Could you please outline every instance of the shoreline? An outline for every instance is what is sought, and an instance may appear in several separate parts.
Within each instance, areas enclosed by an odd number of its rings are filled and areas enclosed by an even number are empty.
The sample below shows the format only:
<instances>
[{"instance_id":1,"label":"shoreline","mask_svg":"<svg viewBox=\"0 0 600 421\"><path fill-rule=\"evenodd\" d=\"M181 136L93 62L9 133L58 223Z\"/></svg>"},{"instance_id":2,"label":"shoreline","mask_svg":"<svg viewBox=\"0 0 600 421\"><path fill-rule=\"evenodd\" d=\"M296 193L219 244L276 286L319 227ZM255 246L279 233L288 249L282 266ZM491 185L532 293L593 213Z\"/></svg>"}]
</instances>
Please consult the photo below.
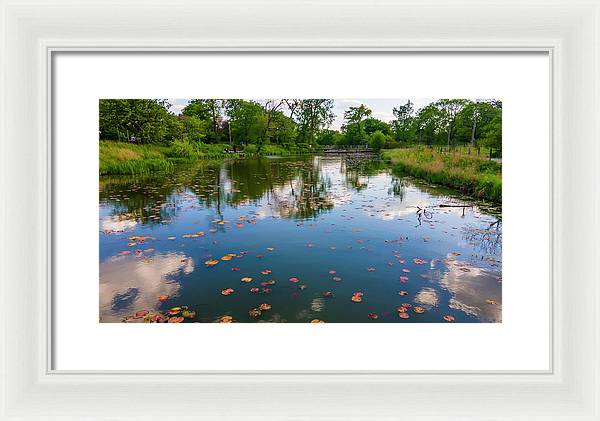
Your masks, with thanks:
<instances>
[{"instance_id":1,"label":"shoreline","mask_svg":"<svg viewBox=\"0 0 600 421\"><path fill-rule=\"evenodd\" d=\"M498 204L502 204L502 194L501 163L472 155L441 153L433 149L422 147L387 149L375 154L385 162L392 170L424 181L451 188L476 199L483 199ZM266 145L262 153L249 153L244 151L230 152L228 144L201 145L202 149L182 153L171 146L129 144L120 142L102 141L100 145L100 161L99 176L148 174L159 171L173 171L177 165L228 159L239 159L259 157L289 157L321 154L320 150L310 151L288 150L278 145ZM343 155L350 157L365 157L365 154L354 155L349 153Z\"/></svg>"},{"instance_id":2,"label":"shoreline","mask_svg":"<svg viewBox=\"0 0 600 421\"><path fill-rule=\"evenodd\" d=\"M423 148L408 148L406 149L393 149L382 151L382 158L394 170L428 182L455 189L474 198L487 200L498 204L502 204L502 188L501 163L472 155L458 154L446 154L440 153L433 149Z\"/></svg>"}]
</instances>

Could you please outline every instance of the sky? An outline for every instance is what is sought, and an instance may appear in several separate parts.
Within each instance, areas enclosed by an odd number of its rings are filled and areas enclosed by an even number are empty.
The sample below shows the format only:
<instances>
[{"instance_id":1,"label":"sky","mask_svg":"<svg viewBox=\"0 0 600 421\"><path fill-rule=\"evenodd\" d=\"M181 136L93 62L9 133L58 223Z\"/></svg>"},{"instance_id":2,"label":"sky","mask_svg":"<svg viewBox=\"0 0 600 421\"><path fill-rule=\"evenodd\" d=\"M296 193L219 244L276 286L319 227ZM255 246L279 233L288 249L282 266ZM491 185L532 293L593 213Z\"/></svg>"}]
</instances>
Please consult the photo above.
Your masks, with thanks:
<instances>
[{"instance_id":1,"label":"sky","mask_svg":"<svg viewBox=\"0 0 600 421\"><path fill-rule=\"evenodd\" d=\"M343 123L343 114L349 107L363 104L372 110L372 116L383 121L388 122L393 119L392 109L407 102L409 98L398 98L396 99L334 99L334 106L333 111L336 116L330 128L339 130ZM182 109L189 103L190 99L168 99L172 105L170 109L174 114L180 114ZM412 98L410 99L414 104L415 111L437 100L432 98L426 98L416 99Z\"/></svg>"}]
</instances>

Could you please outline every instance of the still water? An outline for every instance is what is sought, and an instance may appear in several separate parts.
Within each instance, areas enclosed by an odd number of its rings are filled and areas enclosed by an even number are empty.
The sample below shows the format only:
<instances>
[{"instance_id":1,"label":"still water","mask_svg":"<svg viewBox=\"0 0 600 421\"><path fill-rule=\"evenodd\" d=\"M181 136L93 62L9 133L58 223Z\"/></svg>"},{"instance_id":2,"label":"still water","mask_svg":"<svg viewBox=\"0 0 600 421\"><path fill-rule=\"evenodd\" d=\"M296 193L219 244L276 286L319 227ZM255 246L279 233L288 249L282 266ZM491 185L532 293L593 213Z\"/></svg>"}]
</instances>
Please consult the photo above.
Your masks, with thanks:
<instances>
[{"instance_id":1,"label":"still water","mask_svg":"<svg viewBox=\"0 0 600 421\"><path fill-rule=\"evenodd\" d=\"M329 157L305 157L234 160L180 167L175 172L138 176L100 177L100 322L172 321L177 322L298 322L393 323L501 322L501 249L502 227L500 211L452 192L398 175L371 158Z\"/></svg>"}]
</instances>

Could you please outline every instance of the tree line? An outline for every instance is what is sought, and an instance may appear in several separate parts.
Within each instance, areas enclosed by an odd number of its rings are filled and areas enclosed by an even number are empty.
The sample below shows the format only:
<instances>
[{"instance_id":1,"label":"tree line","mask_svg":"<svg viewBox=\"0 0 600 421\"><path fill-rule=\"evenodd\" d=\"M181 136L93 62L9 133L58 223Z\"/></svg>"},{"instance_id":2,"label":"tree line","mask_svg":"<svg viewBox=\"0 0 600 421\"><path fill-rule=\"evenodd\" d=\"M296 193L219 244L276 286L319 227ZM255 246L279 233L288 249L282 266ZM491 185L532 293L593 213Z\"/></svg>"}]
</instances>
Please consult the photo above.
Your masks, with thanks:
<instances>
[{"instance_id":1,"label":"tree line","mask_svg":"<svg viewBox=\"0 0 600 421\"><path fill-rule=\"evenodd\" d=\"M172 104L163 99L101 99L99 103L99 136L101 140L126 141L147 144L171 144L175 142L204 143L208 144L227 143L233 147L253 145L259 153L265 144L275 144L287 148L311 148L316 145L369 145L376 149L396 147L404 145L417 144L457 146L467 144L500 148L502 137L502 102L495 100L441 99L416 110L410 100L393 108L393 119L387 122L373 117L372 110L363 104L348 108L344 113L344 122L339 131L330 128L335 118L333 99L275 99L255 100L233 99L192 99L178 116L171 112Z\"/></svg>"}]
</instances>

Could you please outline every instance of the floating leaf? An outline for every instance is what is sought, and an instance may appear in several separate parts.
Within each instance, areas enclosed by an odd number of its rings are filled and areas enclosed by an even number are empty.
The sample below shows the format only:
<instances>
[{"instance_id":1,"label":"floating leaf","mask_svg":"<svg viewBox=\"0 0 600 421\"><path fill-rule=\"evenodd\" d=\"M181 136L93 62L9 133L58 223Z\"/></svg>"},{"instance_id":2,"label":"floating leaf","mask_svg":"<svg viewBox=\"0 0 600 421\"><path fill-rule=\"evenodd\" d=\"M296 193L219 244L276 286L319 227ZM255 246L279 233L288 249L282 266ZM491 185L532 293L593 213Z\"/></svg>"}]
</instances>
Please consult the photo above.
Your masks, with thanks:
<instances>
[{"instance_id":1,"label":"floating leaf","mask_svg":"<svg viewBox=\"0 0 600 421\"><path fill-rule=\"evenodd\" d=\"M399 278L401 282L405 282L409 280L409 277L407 276L400 276L400 278Z\"/></svg>"},{"instance_id":2,"label":"floating leaf","mask_svg":"<svg viewBox=\"0 0 600 421\"><path fill-rule=\"evenodd\" d=\"M254 308L250 310L249 310L248 314L252 317L257 317L261 315L263 313L258 308Z\"/></svg>"},{"instance_id":3,"label":"floating leaf","mask_svg":"<svg viewBox=\"0 0 600 421\"><path fill-rule=\"evenodd\" d=\"M232 256L228 255L221 257L222 262L223 261L227 261L232 260Z\"/></svg>"},{"instance_id":4,"label":"floating leaf","mask_svg":"<svg viewBox=\"0 0 600 421\"><path fill-rule=\"evenodd\" d=\"M233 317L228 315L223 315L225 316L221 316L218 320L219 323L232 323L233 321Z\"/></svg>"},{"instance_id":5,"label":"floating leaf","mask_svg":"<svg viewBox=\"0 0 600 421\"><path fill-rule=\"evenodd\" d=\"M290 282L295 283L299 282L299 279L295 277L293 277L289 279Z\"/></svg>"},{"instance_id":6,"label":"floating leaf","mask_svg":"<svg viewBox=\"0 0 600 421\"><path fill-rule=\"evenodd\" d=\"M422 259L417 258L413 258L413 262L416 264L420 265L425 264L428 262Z\"/></svg>"},{"instance_id":7,"label":"floating leaf","mask_svg":"<svg viewBox=\"0 0 600 421\"><path fill-rule=\"evenodd\" d=\"M367 267L367 271L371 272L377 270L375 268L371 267L369 267L368 269Z\"/></svg>"},{"instance_id":8,"label":"floating leaf","mask_svg":"<svg viewBox=\"0 0 600 421\"><path fill-rule=\"evenodd\" d=\"M168 321L168 317L161 314L155 314L150 317L150 321L156 323L163 323L167 321Z\"/></svg>"},{"instance_id":9,"label":"floating leaf","mask_svg":"<svg viewBox=\"0 0 600 421\"><path fill-rule=\"evenodd\" d=\"M253 278L249 277L244 277L240 279L242 280L240 281L247 283L252 282Z\"/></svg>"},{"instance_id":10,"label":"floating leaf","mask_svg":"<svg viewBox=\"0 0 600 421\"><path fill-rule=\"evenodd\" d=\"M323 293L323 296L326 297L332 297L333 295L333 293L331 291L327 291Z\"/></svg>"},{"instance_id":11,"label":"floating leaf","mask_svg":"<svg viewBox=\"0 0 600 421\"><path fill-rule=\"evenodd\" d=\"M169 314L171 315L175 315L179 314L182 310L182 308L180 307L174 307L169 310Z\"/></svg>"},{"instance_id":12,"label":"floating leaf","mask_svg":"<svg viewBox=\"0 0 600 421\"><path fill-rule=\"evenodd\" d=\"M195 318L196 312L194 311L184 310L181 315L185 318L187 318L191 319Z\"/></svg>"},{"instance_id":13,"label":"floating leaf","mask_svg":"<svg viewBox=\"0 0 600 421\"><path fill-rule=\"evenodd\" d=\"M407 310L406 308L401 306L402 307L398 307L397 310L397 312L401 313L405 313Z\"/></svg>"},{"instance_id":14,"label":"floating leaf","mask_svg":"<svg viewBox=\"0 0 600 421\"><path fill-rule=\"evenodd\" d=\"M327 273L334 275L332 274L336 274L336 271L334 270L331 270Z\"/></svg>"},{"instance_id":15,"label":"floating leaf","mask_svg":"<svg viewBox=\"0 0 600 421\"><path fill-rule=\"evenodd\" d=\"M425 311L425 309L419 306L415 306L413 309L414 312L420 314L424 313Z\"/></svg>"},{"instance_id":16,"label":"floating leaf","mask_svg":"<svg viewBox=\"0 0 600 421\"><path fill-rule=\"evenodd\" d=\"M497 305L497 302L495 300L487 299L486 298L486 303L492 305Z\"/></svg>"},{"instance_id":17,"label":"floating leaf","mask_svg":"<svg viewBox=\"0 0 600 421\"><path fill-rule=\"evenodd\" d=\"M266 270L261 271L261 274L266 275L268 275L272 273L273 272L269 269L264 269Z\"/></svg>"},{"instance_id":18,"label":"floating leaf","mask_svg":"<svg viewBox=\"0 0 600 421\"><path fill-rule=\"evenodd\" d=\"M143 317L149 314L149 311L147 310L140 310L135 313L134 318L138 319Z\"/></svg>"},{"instance_id":19,"label":"floating leaf","mask_svg":"<svg viewBox=\"0 0 600 421\"><path fill-rule=\"evenodd\" d=\"M453 316L449 315L444 315L443 318L445 321L450 322L454 322L455 320L455 318Z\"/></svg>"},{"instance_id":20,"label":"floating leaf","mask_svg":"<svg viewBox=\"0 0 600 421\"><path fill-rule=\"evenodd\" d=\"M398 314L400 318L404 319L408 319L410 317L408 313L403 312L399 312Z\"/></svg>"},{"instance_id":21,"label":"floating leaf","mask_svg":"<svg viewBox=\"0 0 600 421\"><path fill-rule=\"evenodd\" d=\"M204 262L204 264L207 266L213 266L219 263L219 261L217 260L209 260Z\"/></svg>"},{"instance_id":22,"label":"floating leaf","mask_svg":"<svg viewBox=\"0 0 600 421\"><path fill-rule=\"evenodd\" d=\"M399 293L400 296L404 296L408 295L408 291L403 290L402 289Z\"/></svg>"},{"instance_id":23,"label":"floating leaf","mask_svg":"<svg viewBox=\"0 0 600 421\"><path fill-rule=\"evenodd\" d=\"M234 289L230 288L226 288L221 291L221 294L225 296L226 296L230 295L234 293Z\"/></svg>"},{"instance_id":24,"label":"floating leaf","mask_svg":"<svg viewBox=\"0 0 600 421\"><path fill-rule=\"evenodd\" d=\"M251 288L250 291L252 293L256 293L260 291L260 289L255 287L253 288Z\"/></svg>"},{"instance_id":25,"label":"floating leaf","mask_svg":"<svg viewBox=\"0 0 600 421\"><path fill-rule=\"evenodd\" d=\"M326 323L322 320L318 319L314 319L309 322L315 324L322 323Z\"/></svg>"},{"instance_id":26,"label":"floating leaf","mask_svg":"<svg viewBox=\"0 0 600 421\"><path fill-rule=\"evenodd\" d=\"M408 269L406 268L405 268L403 268L402 271L406 273L412 272Z\"/></svg>"},{"instance_id":27,"label":"floating leaf","mask_svg":"<svg viewBox=\"0 0 600 421\"><path fill-rule=\"evenodd\" d=\"M177 238L173 236L171 236L166 239L170 240L174 240Z\"/></svg>"},{"instance_id":28,"label":"floating leaf","mask_svg":"<svg viewBox=\"0 0 600 421\"><path fill-rule=\"evenodd\" d=\"M271 305L267 303L262 303L259 305L259 309L262 311L266 311L271 309Z\"/></svg>"},{"instance_id":29,"label":"floating leaf","mask_svg":"<svg viewBox=\"0 0 600 421\"><path fill-rule=\"evenodd\" d=\"M267 247L266 250L268 251L272 251L275 249L272 247Z\"/></svg>"},{"instance_id":30,"label":"floating leaf","mask_svg":"<svg viewBox=\"0 0 600 421\"><path fill-rule=\"evenodd\" d=\"M184 321L184 317L179 316L177 317L178 316L169 318L168 323L180 323Z\"/></svg>"},{"instance_id":31,"label":"floating leaf","mask_svg":"<svg viewBox=\"0 0 600 421\"><path fill-rule=\"evenodd\" d=\"M342 278L337 276L336 276L332 278L334 281L339 282L343 279Z\"/></svg>"},{"instance_id":32,"label":"floating leaf","mask_svg":"<svg viewBox=\"0 0 600 421\"><path fill-rule=\"evenodd\" d=\"M367 317L374 320L378 319L378 315L375 313L370 313L366 316L369 316Z\"/></svg>"},{"instance_id":33,"label":"floating leaf","mask_svg":"<svg viewBox=\"0 0 600 421\"><path fill-rule=\"evenodd\" d=\"M238 267L232 267L231 270L234 271L240 271L240 268Z\"/></svg>"},{"instance_id":34,"label":"floating leaf","mask_svg":"<svg viewBox=\"0 0 600 421\"><path fill-rule=\"evenodd\" d=\"M164 295L159 295L158 300L162 302L167 300L169 299L169 295L163 294Z\"/></svg>"}]
</instances>

